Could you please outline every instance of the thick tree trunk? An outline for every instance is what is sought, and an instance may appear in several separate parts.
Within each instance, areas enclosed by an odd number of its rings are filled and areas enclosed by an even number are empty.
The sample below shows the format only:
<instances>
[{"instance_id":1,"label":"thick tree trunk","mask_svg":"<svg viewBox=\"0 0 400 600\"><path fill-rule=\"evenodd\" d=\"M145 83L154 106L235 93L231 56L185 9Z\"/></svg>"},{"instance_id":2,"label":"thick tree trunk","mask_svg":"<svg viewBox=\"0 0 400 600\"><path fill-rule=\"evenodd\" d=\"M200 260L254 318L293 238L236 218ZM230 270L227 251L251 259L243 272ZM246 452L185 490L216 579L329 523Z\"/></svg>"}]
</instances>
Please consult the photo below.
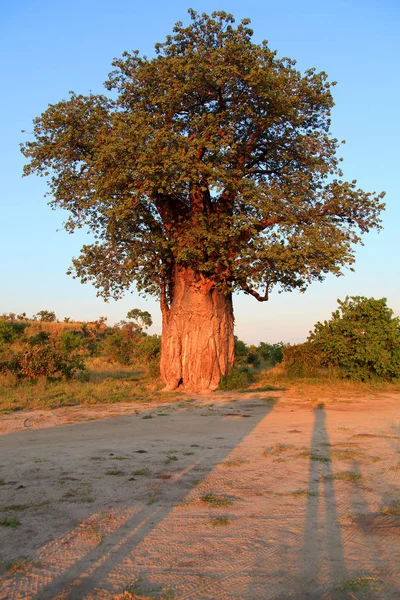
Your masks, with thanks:
<instances>
[{"instance_id":1,"label":"thick tree trunk","mask_svg":"<svg viewBox=\"0 0 400 600\"><path fill-rule=\"evenodd\" d=\"M228 373L233 364L234 356L234 323L232 299L231 295L225 295L213 287L212 281L195 280L193 273L190 269L178 268L175 273L173 300L170 307L162 306L163 320L161 363L161 376L169 391L181 387L188 391L199 392L217 389L221 376Z\"/></svg>"}]
</instances>

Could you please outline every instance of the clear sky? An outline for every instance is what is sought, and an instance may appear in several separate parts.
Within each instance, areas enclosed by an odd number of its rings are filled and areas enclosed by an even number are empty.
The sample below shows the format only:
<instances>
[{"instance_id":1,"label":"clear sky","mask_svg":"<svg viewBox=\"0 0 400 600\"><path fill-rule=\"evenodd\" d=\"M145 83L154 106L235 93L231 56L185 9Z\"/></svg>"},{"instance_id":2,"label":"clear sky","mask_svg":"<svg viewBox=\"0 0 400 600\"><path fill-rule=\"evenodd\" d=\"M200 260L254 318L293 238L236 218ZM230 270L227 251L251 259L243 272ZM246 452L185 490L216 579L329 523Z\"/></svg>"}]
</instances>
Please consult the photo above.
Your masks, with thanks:
<instances>
[{"instance_id":1,"label":"clear sky","mask_svg":"<svg viewBox=\"0 0 400 600\"><path fill-rule=\"evenodd\" d=\"M313 284L306 293L272 294L270 302L260 304L253 297L235 296L236 333L248 343L304 340L316 321L328 318L336 306L336 299L351 295L386 297L395 314L400 314L400 229L399 187L400 93L399 66L400 52L400 3L396 0L337 0L328 3L321 0L247 1L154 0L147 2L132 0L15 0L3 3L0 36L2 93L1 98L1 179L0 246L1 254L0 313L25 311L30 315L42 309L54 310L59 318L66 316L89 321L105 314L112 323L124 318L129 309L135 307L150 310L154 319L153 332L161 332L159 305L152 299L145 300L134 293L117 302L103 303L90 284L83 285L65 274L72 256L77 255L86 235L68 235L62 230L63 214L47 207L45 180L36 177L20 178L24 160L19 151L19 143L28 139L20 130L31 130L32 119L42 113L49 104L65 98L69 90L84 94L104 92L103 84L111 67L111 61L125 50L137 49L151 58L155 41L163 41L177 20L188 21L187 9L191 7L200 12L223 10L233 13L237 21L245 17L251 18L255 43L266 38L279 55L296 59L301 70L312 67L326 71L330 79L339 82L333 91L336 105L332 117L332 132L337 138L347 140L341 151L345 179L356 179L364 191L387 191L383 232L364 237L365 246L357 248L355 273Z\"/></svg>"}]
</instances>

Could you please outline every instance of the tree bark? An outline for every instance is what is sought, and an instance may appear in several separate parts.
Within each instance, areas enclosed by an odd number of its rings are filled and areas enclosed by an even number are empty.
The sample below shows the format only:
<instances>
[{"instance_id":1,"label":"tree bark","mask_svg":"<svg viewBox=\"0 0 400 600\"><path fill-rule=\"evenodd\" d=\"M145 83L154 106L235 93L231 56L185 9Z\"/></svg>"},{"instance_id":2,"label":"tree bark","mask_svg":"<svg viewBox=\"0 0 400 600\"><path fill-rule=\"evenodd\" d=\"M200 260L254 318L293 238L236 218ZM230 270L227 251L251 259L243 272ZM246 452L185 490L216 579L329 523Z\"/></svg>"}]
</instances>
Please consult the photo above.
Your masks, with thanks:
<instances>
[{"instance_id":1,"label":"tree bark","mask_svg":"<svg viewBox=\"0 0 400 600\"><path fill-rule=\"evenodd\" d=\"M163 323L161 359L161 376L168 390L173 390L179 387L190 392L202 392L217 389L222 375L227 375L234 362L234 323L232 297L215 288L212 280L196 279L191 269L178 267L175 272L173 298L170 306L162 305Z\"/></svg>"}]
</instances>

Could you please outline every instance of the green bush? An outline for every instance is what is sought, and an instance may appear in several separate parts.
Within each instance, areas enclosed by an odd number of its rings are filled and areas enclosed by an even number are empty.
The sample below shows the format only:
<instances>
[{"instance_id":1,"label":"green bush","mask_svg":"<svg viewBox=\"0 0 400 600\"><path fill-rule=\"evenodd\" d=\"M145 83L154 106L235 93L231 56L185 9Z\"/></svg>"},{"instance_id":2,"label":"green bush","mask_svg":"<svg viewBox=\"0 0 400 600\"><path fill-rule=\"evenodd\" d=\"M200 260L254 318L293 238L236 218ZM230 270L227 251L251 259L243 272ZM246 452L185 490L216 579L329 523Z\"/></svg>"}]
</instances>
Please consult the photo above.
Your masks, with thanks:
<instances>
[{"instance_id":1,"label":"green bush","mask_svg":"<svg viewBox=\"0 0 400 600\"><path fill-rule=\"evenodd\" d=\"M48 332L40 331L38 334L31 336L27 340L29 344L33 346L36 345L42 345L47 343L50 337L50 335Z\"/></svg>"},{"instance_id":2,"label":"green bush","mask_svg":"<svg viewBox=\"0 0 400 600\"><path fill-rule=\"evenodd\" d=\"M161 350L161 336L155 334L153 335L144 335L137 344L135 350L135 357L149 361L157 359L159 361Z\"/></svg>"},{"instance_id":3,"label":"green bush","mask_svg":"<svg viewBox=\"0 0 400 600\"><path fill-rule=\"evenodd\" d=\"M45 345L26 345L25 349L19 352L14 352L5 360L0 358L0 372L7 373L14 373L21 379L26 379L33 382L45 376L50 380L69 379L78 371L84 369L84 363L81 357L74 354L69 354L53 343Z\"/></svg>"},{"instance_id":4,"label":"green bush","mask_svg":"<svg viewBox=\"0 0 400 600\"><path fill-rule=\"evenodd\" d=\"M60 334L59 339L59 344L61 349L67 353L75 351L81 348L83 344L82 336L80 336L80 332L74 331L65 331Z\"/></svg>"},{"instance_id":5,"label":"green bush","mask_svg":"<svg viewBox=\"0 0 400 600\"><path fill-rule=\"evenodd\" d=\"M22 337L26 328L29 327L29 324L21 322L9 321L4 320L0 320L0 347L14 343L17 340Z\"/></svg>"},{"instance_id":6,"label":"green bush","mask_svg":"<svg viewBox=\"0 0 400 600\"><path fill-rule=\"evenodd\" d=\"M244 367L233 367L228 375L222 377L219 385L219 389L227 391L245 388L249 385L254 382L254 377L248 368Z\"/></svg>"},{"instance_id":7,"label":"green bush","mask_svg":"<svg viewBox=\"0 0 400 600\"><path fill-rule=\"evenodd\" d=\"M342 377L360 381L376 377L390 380L400 377L400 319L393 316L393 311L387 307L386 298L378 299L356 296L347 298L343 301L338 300L339 308L332 313L332 318L322 323L318 322L305 344L285 348L284 353L285 366L289 375L309 375L323 368L339 372Z\"/></svg>"},{"instance_id":8,"label":"green bush","mask_svg":"<svg viewBox=\"0 0 400 600\"><path fill-rule=\"evenodd\" d=\"M103 353L111 357L115 361L125 365L131 364L134 357L137 344L141 338L142 334L136 330L134 324L123 322L122 323L112 328L105 338L102 347Z\"/></svg>"},{"instance_id":9,"label":"green bush","mask_svg":"<svg viewBox=\"0 0 400 600\"><path fill-rule=\"evenodd\" d=\"M268 344L261 341L257 349L257 352L260 357L261 361L268 364L268 365L273 366L283 361L283 352L284 344L281 342L273 344Z\"/></svg>"}]
</instances>

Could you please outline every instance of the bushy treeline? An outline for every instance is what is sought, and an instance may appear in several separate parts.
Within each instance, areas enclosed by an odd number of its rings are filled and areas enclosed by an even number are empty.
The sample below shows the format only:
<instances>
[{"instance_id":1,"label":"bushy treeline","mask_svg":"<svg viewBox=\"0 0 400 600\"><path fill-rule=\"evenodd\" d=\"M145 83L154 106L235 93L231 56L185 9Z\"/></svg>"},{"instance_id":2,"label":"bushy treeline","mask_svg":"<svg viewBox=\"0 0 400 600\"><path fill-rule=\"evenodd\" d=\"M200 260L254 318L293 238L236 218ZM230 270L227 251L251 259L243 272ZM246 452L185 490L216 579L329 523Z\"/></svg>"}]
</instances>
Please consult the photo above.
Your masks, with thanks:
<instances>
[{"instance_id":1,"label":"bushy treeline","mask_svg":"<svg viewBox=\"0 0 400 600\"><path fill-rule=\"evenodd\" d=\"M388 380L392 380L400 377L400 319L394 316L392 311L387 305L386 298L378 299L355 296L338 301L339 308L333 312L330 320L317 323L305 343L293 346L286 346L283 351L285 372L295 377L314 376L329 373L336 377L352 379L358 381L365 381L374 378Z\"/></svg>"},{"instance_id":2,"label":"bushy treeline","mask_svg":"<svg viewBox=\"0 0 400 600\"><path fill-rule=\"evenodd\" d=\"M152 324L150 313L135 308L127 314L127 319L109 328L104 318L88 323L65 321L68 326L63 323L53 325L53 318L33 319L19 319L11 313L0 318L0 373L13 374L19 379L34 381L44 377L50 380L69 379L78 373L84 379L86 363L89 359L100 356L123 365L139 364L144 365L151 374L158 374L159 355L161 347L161 338L157 335L149 335L144 331ZM52 315L52 311L40 311Z\"/></svg>"}]
</instances>

